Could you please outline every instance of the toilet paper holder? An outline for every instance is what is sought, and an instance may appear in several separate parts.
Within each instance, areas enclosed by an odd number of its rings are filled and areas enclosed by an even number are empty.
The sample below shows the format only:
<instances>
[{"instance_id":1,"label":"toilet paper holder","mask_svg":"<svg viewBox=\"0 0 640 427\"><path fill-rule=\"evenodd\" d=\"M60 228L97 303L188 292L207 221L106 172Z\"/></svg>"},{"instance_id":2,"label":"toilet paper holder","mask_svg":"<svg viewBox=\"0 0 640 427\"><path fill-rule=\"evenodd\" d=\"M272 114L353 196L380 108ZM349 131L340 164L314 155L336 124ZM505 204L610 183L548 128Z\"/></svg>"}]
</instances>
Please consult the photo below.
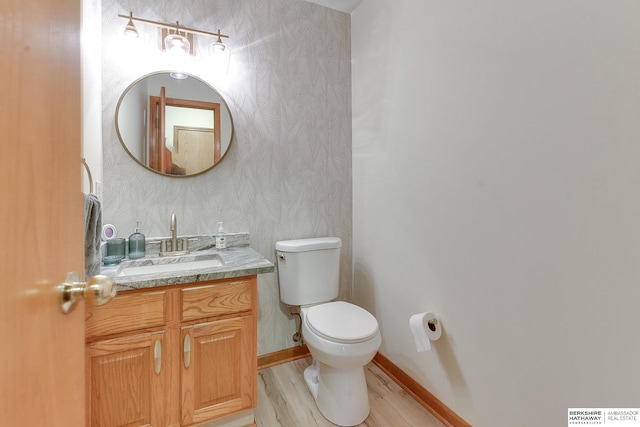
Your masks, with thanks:
<instances>
[{"instance_id":1,"label":"toilet paper holder","mask_svg":"<svg viewBox=\"0 0 640 427\"><path fill-rule=\"evenodd\" d=\"M417 351L419 352L428 351L431 349L431 341L435 341L439 339L441 335L441 326L438 319L433 312L427 312L411 315L409 319L409 326L415 342Z\"/></svg>"}]
</instances>

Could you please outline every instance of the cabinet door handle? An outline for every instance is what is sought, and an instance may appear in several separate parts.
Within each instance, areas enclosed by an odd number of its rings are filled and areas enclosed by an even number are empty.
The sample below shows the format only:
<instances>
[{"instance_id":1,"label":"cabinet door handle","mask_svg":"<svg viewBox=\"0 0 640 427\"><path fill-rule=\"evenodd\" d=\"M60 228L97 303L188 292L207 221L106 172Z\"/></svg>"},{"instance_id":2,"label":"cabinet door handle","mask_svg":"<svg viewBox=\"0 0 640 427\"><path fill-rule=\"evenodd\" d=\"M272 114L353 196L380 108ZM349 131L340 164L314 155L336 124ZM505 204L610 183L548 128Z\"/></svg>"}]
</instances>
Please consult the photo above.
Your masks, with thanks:
<instances>
[{"instance_id":1,"label":"cabinet door handle","mask_svg":"<svg viewBox=\"0 0 640 427\"><path fill-rule=\"evenodd\" d=\"M162 348L160 340L156 340L155 342L154 349L154 368L156 375L160 374L162 361Z\"/></svg>"},{"instance_id":2,"label":"cabinet door handle","mask_svg":"<svg viewBox=\"0 0 640 427\"><path fill-rule=\"evenodd\" d=\"M187 334L184 339L183 349L184 353L184 367L188 369L190 365L190 355L191 351L190 346L191 348L190 340L190 336L191 335Z\"/></svg>"}]
</instances>

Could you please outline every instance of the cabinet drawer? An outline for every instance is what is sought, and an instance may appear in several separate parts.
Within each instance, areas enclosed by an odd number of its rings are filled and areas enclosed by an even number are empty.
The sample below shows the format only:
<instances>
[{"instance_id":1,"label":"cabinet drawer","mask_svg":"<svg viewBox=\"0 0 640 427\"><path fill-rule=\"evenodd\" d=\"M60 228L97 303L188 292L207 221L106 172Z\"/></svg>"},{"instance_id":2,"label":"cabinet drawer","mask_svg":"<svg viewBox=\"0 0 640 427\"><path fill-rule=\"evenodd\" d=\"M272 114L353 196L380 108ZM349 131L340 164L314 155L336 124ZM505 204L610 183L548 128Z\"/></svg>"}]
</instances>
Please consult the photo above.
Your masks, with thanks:
<instances>
[{"instance_id":1,"label":"cabinet drawer","mask_svg":"<svg viewBox=\"0 0 640 427\"><path fill-rule=\"evenodd\" d=\"M86 319L85 328L87 337L95 337L165 325L165 303L166 291L150 292L118 295L106 305L95 307L86 306Z\"/></svg>"},{"instance_id":2,"label":"cabinet drawer","mask_svg":"<svg viewBox=\"0 0 640 427\"><path fill-rule=\"evenodd\" d=\"M186 288L182 290L182 321L187 321L236 313L246 311L252 310L252 281L241 280L219 284L190 288Z\"/></svg>"}]
</instances>

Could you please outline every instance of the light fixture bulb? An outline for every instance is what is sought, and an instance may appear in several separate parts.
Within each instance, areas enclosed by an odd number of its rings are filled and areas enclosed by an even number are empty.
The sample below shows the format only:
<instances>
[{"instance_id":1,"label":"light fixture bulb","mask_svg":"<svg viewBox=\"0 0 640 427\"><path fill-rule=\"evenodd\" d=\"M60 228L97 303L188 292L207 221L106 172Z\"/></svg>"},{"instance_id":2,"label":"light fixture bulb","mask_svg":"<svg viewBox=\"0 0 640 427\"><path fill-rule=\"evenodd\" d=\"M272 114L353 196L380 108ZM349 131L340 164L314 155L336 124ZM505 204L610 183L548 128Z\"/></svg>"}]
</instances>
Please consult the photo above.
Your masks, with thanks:
<instances>
[{"instance_id":1,"label":"light fixture bulb","mask_svg":"<svg viewBox=\"0 0 640 427\"><path fill-rule=\"evenodd\" d=\"M129 20L125 28L124 33L126 36L131 37L139 37L139 35L138 31L133 22L132 17L133 19L132 12L130 12Z\"/></svg>"},{"instance_id":2,"label":"light fixture bulb","mask_svg":"<svg viewBox=\"0 0 640 427\"><path fill-rule=\"evenodd\" d=\"M190 53L190 43L188 39L177 33L166 36L164 41L165 45L165 50L170 53L179 53L187 55Z\"/></svg>"},{"instance_id":3,"label":"light fixture bulb","mask_svg":"<svg viewBox=\"0 0 640 427\"><path fill-rule=\"evenodd\" d=\"M226 47L223 43L222 40L222 36L223 36L220 31L220 29L218 29L217 33L213 34L211 34L217 36L217 40L210 45L209 48L209 53L212 55L219 55L225 52ZM224 36L227 37L229 36Z\"/></svg>"},{"instance_id":4,"label":"light fixture bulb","mask_svg":"<svg viewBox=\"0 0 640 427\"><path fill-rule=\"evenodd\" d=\"M212 53L225 52L223 51L227 48L226 47L222 42L218 42L218 41L211 44L210 49L214 52Z\"/></svg>"}]
</instances>

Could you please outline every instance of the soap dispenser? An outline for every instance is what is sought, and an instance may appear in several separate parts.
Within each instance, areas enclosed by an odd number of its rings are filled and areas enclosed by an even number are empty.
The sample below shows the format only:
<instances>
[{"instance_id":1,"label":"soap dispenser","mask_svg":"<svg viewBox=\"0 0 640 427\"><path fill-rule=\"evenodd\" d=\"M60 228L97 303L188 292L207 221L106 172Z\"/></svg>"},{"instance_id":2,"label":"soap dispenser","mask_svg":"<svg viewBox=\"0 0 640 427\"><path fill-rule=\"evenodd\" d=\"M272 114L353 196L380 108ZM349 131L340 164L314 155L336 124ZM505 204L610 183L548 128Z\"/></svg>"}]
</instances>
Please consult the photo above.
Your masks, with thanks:
<instances>
[{"instance_id":1,"label":"soap dispenser","mask_svg":"<svg viewBox=\"0 0 640 427\"><path fill-rule=\"evenodd\" d=\"M226 248L226 237L223 228L223 224L222 222L218 222L218 232L216 235L216 248L218 249L222 249Z\"/></svg>"},{"instance_id":2,"label":"soap dispenser","mask_svg":"<svg viewBox=\"0 0 640 427\"><path fill-rule=\"evenodd\" d=\"M139 232L140 225L140 221L137 221L136 224L135 232L129 236L129 258L134 259L143 258L146 253L145 235Z\"/></svg>"}]
</instances>

